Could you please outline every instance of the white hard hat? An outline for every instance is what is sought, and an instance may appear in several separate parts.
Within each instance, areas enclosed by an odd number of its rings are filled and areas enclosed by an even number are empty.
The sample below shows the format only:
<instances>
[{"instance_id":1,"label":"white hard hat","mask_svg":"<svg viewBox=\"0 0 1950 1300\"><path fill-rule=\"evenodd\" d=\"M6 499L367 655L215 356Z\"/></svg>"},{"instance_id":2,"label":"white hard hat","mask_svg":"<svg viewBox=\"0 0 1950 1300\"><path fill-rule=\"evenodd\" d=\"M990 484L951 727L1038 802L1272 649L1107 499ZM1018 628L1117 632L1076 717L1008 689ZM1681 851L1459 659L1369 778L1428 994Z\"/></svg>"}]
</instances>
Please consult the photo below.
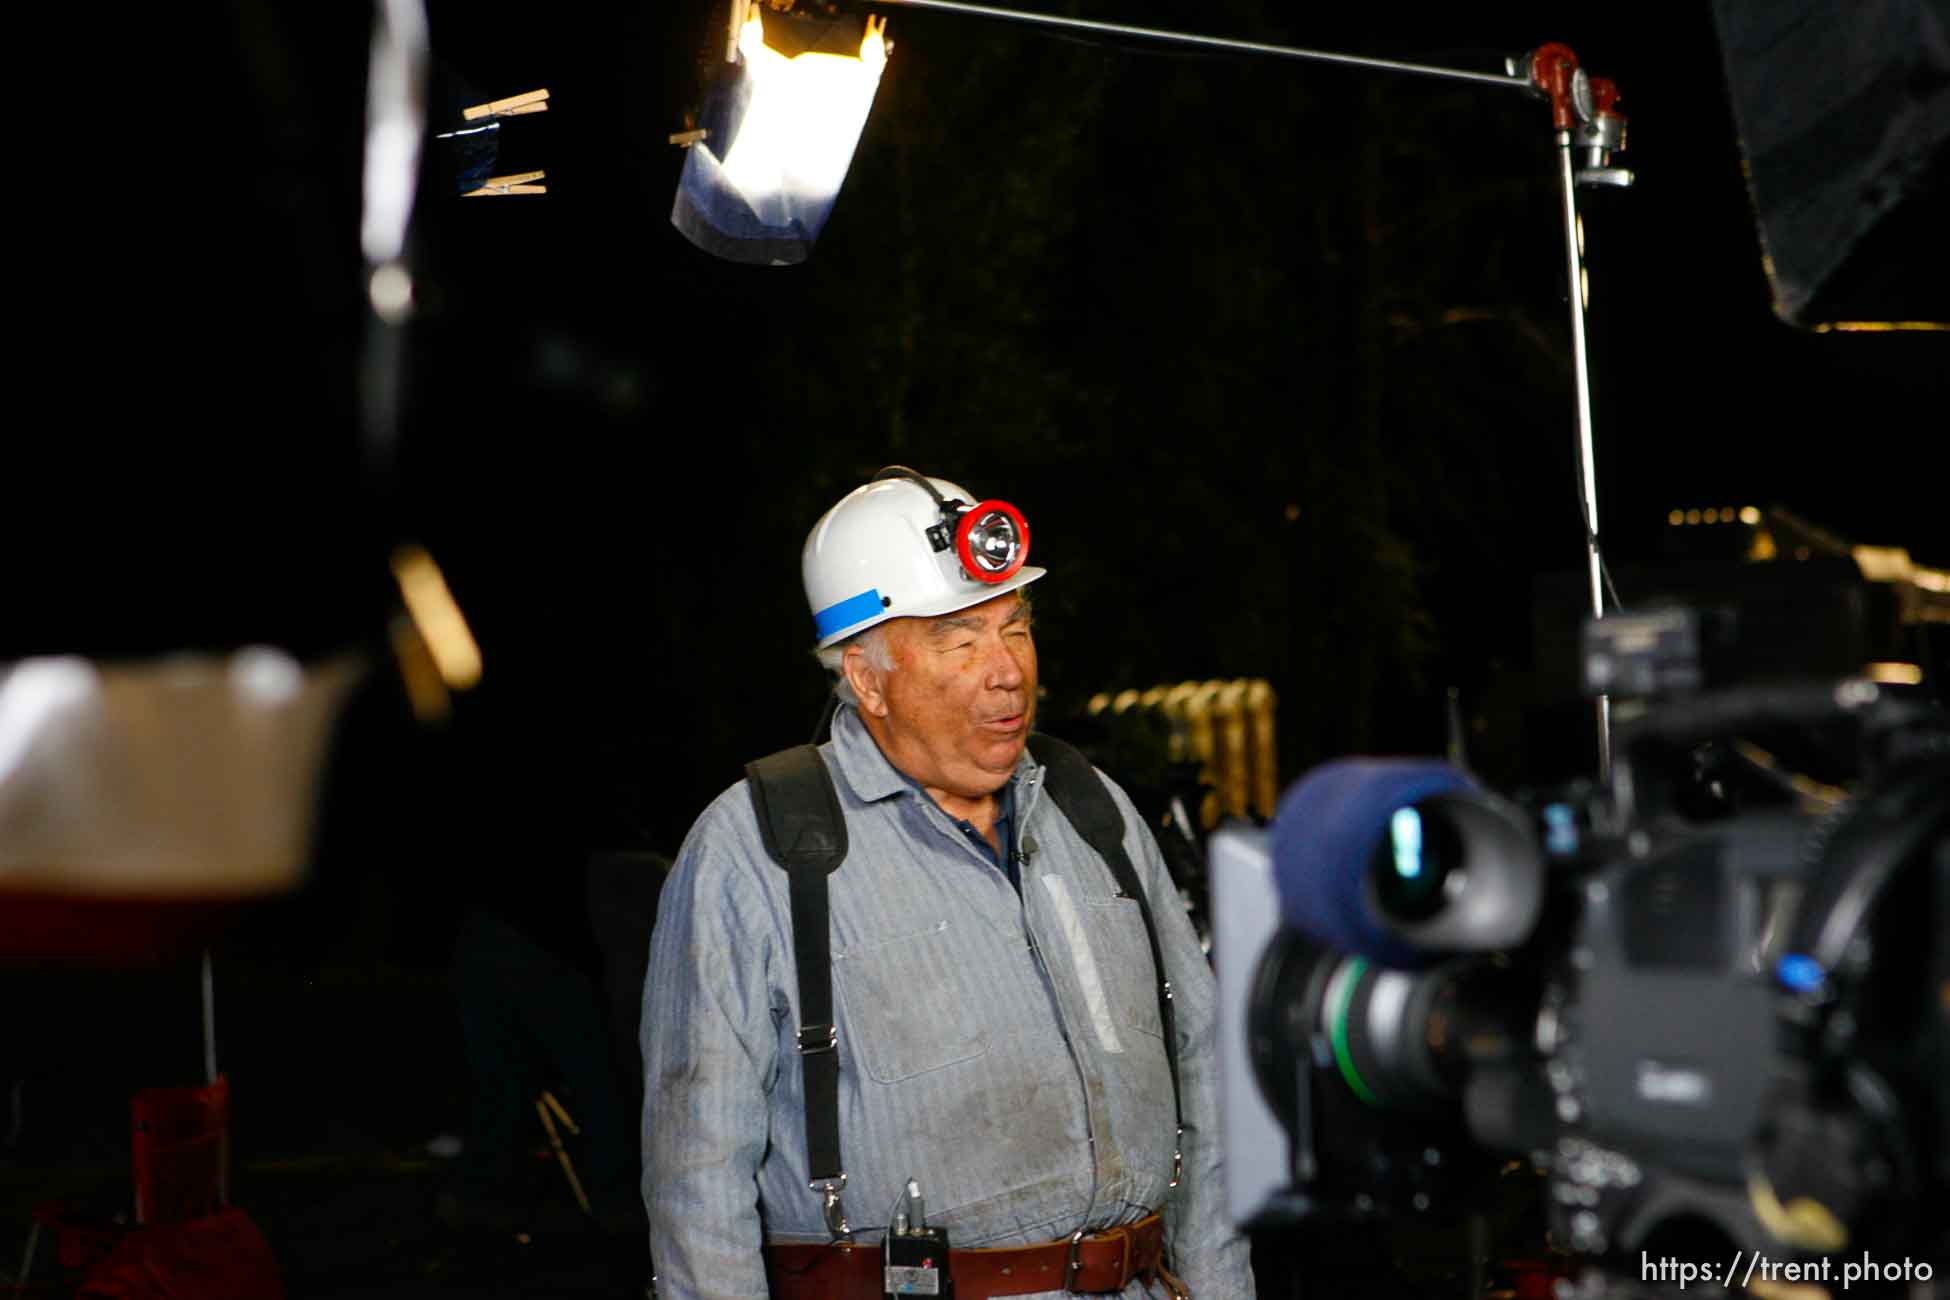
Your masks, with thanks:
<instances>
[{"instance_id":1,"label":"white hard hat","mask_svg":"<svg viewBox=\"0 0 1950 1300\"><path fill-rule=\"evenodd\" d=\"M1029 530L1019 511L1001 500L979 500L955 483L922 476L903 467L891 467L832 506L811 530L802 553L802 574L819 650L894 617L934 617L983 602L1033 582L1047 571L1024 565L1029 545Z\"/></svg>"}]
</instances>

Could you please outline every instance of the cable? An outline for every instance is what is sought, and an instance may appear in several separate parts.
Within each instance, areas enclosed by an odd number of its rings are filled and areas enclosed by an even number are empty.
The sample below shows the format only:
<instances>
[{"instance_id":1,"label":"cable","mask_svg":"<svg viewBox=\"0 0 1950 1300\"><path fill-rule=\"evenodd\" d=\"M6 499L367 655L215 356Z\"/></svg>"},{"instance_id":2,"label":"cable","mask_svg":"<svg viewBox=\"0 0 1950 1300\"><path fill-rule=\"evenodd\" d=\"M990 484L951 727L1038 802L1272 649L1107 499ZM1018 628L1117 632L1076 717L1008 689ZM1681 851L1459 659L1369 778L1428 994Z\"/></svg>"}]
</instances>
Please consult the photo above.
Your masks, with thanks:
<instances>
[{"instance_id":1,"label":"cable","mask_svg":"<svg viewBox=\"0 0 1950 1300\"><path fill-rule=\"evenodd\" d=\"M1602 585L1609 597L1616 612L1624 612L1625 605L1618 593L1603 552L1593 520L1586 504L1587 490L1583 465L1581 459L1575 464L1578 513L1585 529L1588 546L1597 557Z\"/></svg>"},{"instance_id":2,"label":"cable","mask_svg":"<svg viewBox=\"0 0 1950 1300\"><path fill-rule=\"evenodd\" d=\"M945 512L948 503L929 479L911 468L901 465L890 465L883 468L872 477L874 482L895 479L904 479L911 480L922 486L938 507Z\"/></svg>"},{"instance_id":3,"label":"cable","mask_svg":"<svg viewBox=\"0 0 1950 1300\"><path fill-rule=\"evenodd\" d=\"M958 13L1020 23L1034 27L1087 32L1107 42L1123 39L1158 41L1178 46L1232 53L1285 58L1425 76L1519 89L1533 96L1539 91L1529 78L1508 73L1481 73L1469 70L1271 44L1236 38L1218 37L997 7L960 0L877 0L885 8Z\"/></svg>"},{"instance_id":4,"label":"cable","mask_svg":"<svg viewBox=\"0 0 1950 1300\"><path fill-rule=\"evenodd\" d=\"M890 1205L888 1217L889 1225L887 1232L891 1234L893 1225L897 1222L905 1221L909 1199L909 1194L907 1188L907 1182L903 1180L893 1201ZM895 1207L899 1207L898 1214Z\"/></svg>"},{"instance_id":5,"label":"cable","mask_svg":"<svg viewBox=\"0 0 1950 1300\"><path fill-rule=\"evenodd\" d=\"M820 1268L825 1260L816 1257L802 1267L794 1269L777 1266L780 1273L785 1276L801 1276ZM861 1233L881 1233L884 1239L891 1231L891 1227L881 1227L867 1226L849 1230L845 1237L852 1238ZM839 1243L844 1238L834 1235L825 1245L831 1246Z\"/></svg>"},{"instance_id":6,"label":"cable","mask_svg":"<svg viewBox=\"0 0 1950 1300\"><path fill-rule=\"evenodd\" d=\"M827 697L809 742L816 746L830 738L832 722L836 715L839 705L837 682L833 689L829 690Z\"/></svg>"},{"instance_id":7,"label":"cable","mask_svg":"<svg viewBox=\"0 0 1950 1300\"><path fill-rule=\"evenodd\" d=\"M1845 807L1849 802L1848 791L1786 768L1772 753L1746 740L1736 738L1731 743L1730 750L1754 771L1764 776L1781 789L1818 811L1832 811Z\"/></svg>"}]
</instances>

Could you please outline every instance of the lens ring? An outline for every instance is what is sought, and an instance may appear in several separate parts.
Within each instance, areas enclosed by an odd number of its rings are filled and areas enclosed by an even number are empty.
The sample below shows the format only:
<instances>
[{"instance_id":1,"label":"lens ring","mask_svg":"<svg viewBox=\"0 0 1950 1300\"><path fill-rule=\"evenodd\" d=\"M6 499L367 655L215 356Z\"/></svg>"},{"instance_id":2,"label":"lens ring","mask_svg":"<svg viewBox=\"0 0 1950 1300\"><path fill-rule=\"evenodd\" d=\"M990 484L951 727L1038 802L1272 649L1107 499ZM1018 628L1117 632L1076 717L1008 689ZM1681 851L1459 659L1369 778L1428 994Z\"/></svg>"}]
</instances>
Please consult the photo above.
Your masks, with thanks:
<instances>
[{"instance_id":1,"label":"lens ring","mask_svg":"<svg viewBox=\"0 0 1950 1300\"><path fill-rule=\"evenodd\" d=\"M956 531L955 549L964 571L975 580L991 584L1002 583L1019 571L1025 562L1029 551L1030 538L1028 526L1020 511L1003 501L990 499L962 512ZM1013 533L998 555L992 543L1003 538L1003 528Z\"/></svg>"}]
</instances>

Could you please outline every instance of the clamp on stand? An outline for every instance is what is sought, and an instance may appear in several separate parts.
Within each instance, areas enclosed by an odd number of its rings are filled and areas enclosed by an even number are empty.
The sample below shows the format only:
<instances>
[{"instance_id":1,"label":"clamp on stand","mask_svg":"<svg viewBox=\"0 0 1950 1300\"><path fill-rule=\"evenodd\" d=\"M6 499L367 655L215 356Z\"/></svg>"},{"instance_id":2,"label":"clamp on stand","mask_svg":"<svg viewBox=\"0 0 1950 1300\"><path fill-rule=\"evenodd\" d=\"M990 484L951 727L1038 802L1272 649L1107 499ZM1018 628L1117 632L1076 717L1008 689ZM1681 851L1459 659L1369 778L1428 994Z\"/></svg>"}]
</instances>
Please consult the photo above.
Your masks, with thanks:
<instances>
[{"instance_id":1,"label":"clamp on stand","mask_svg":"<svg viewBox=\"0 0 1950 1300\"><path fill-rule=\"evenodd\" d=\"M1552 42L1507 65L1514 76L1522 73L1551 100L1566 239L1567 293L1570 301L1576 400L1580 501L1586 536L1586 559L1592 616L1603 616L1605 577L1600 540L1586 326L1589 285L1584 260L1584 232L1576 198L1579 186L1628 188L1635 179L1632 171L1612 166L1611 154L1625 148L1625 118L1614 110L1619 95L1613 80L1588 76L1569 47ZM1600 782L1609 783L1612 753L1609 695L1600 695L1595 702Z\"/></svg>"}]
</instances>

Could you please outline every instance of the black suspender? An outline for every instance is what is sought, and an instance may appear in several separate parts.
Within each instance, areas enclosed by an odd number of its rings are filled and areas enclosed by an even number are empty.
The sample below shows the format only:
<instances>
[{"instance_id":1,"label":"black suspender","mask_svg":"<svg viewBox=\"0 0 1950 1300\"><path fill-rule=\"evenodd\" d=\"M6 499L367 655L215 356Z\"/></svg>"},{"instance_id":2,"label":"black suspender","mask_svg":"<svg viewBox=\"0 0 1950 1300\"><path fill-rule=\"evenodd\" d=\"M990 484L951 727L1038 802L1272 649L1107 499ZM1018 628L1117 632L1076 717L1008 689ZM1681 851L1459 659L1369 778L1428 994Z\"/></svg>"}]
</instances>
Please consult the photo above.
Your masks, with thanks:
<instances>
[{"instance_id":1,"label":"black suspender","mask_svg":"<svg viewBox=\"0 0 1950 1300\"><path fill-rule=\"evenodd\" d=\"M1121 812L1086 757L1073 746L1045 735L1031 734L1030 751L1047 770L1046 789L1091 848L1107 863L1120 890L1136 902L1147 934L1154 965L1161 1028L1174 1091L1175 1131L1171 1186L1176 1187L1182 1173L1183 1118L1172 990L1149 900L1123 847L1124 824Z\"/></svg>"},{"instance_id":2,"label":"black suspender","mask_svg":"<svg viewBox=\"0 0 1950 1300\"><path fill-rule=\"evenodd\" d=\"M837 1237L849 1233L839 1195L845 1183L838 1132L838 1053L831 992L830 929L827 877L843 863L848 847L845 825L830 773L813 745L800 745L746 765L761 837L770 857L788 872L791 922L801 1021L796 1039L804 1062L808 1164L812 1189L823 1195L828 1228ZM1081 751L1051 737L1033 733L1029 743L1032 754L1047 769L1046 790L1089 845L1106 862L1121 892L1135 900L1147 934L1157 979L1160 1022L1174 1090L1176 1130L1171 1184L1176 1186L1182 1171L1183 1117L1172 992L1150 903L1123 845L1123 818L1114 800Z\"/></svg>"},{"instance_id":3,"label":"black suspender","mask_svg":"<svg viewBox=\"0 0 1950 1300\"><path fill-rule=\"evenodd\" d=\"M763 841L769 854L788 872L791 922L801 1021L797 1042L804 1064L808 1159L812 1190L822 1193L829 1230L837 1237L849 1232L839 1194L845 1183L838 1131L838 1070L837 1035L832 1009L827 876L841 865L847 852L846 828L830 776L813 745L801 745L750 763L746 768Z\"/></svg>"}]
</instances>

